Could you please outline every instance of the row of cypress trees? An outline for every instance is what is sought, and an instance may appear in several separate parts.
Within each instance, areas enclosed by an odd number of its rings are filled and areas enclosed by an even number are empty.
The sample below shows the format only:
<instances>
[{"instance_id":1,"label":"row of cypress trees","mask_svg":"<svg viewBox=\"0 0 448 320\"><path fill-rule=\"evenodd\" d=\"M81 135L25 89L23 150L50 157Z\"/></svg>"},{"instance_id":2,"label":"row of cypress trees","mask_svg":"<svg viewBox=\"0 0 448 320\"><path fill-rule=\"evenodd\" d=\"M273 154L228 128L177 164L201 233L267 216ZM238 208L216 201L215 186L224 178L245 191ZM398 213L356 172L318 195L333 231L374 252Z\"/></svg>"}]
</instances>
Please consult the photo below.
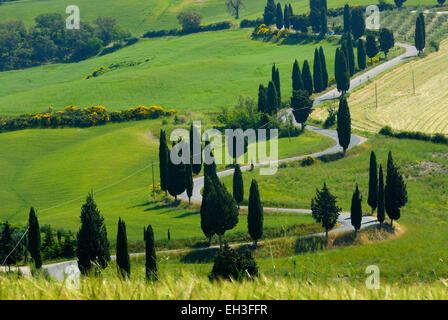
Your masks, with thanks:
<instances>
[{"instance_id":1,"label":"row of cypress trees","mask_svg":"<svg viewBox=\"0 0 448 320\"><path fill-rule=\"evenodd\" d=\"M398 220L400 217L400 209L407 204L407 192L403 177L398 168L394 163L391 150L388 155L385 186L384 184L383 169L381 163L379 169L379 175L378 175L377 167L378 167L375 153L372 151L370 156L369 177L369 188L368 203L371 208L372 215L377 208L377 219L382 224L385 219L385 212L386 212L391 221L391 227L394 220Z\"/></svg>"},{"instance_id":2,"label":"row of cypress trees","mask_svg":"<svg viewBox=\"0 0 448 320\"><path fill-rule=\"evenodd\" d=\"M165 192L165 199L167 202L167 193L170 193L177 201L177 196L186 191L191 203L191 199L193 188L193 173L197 174L200 172L202 165L202 150L196 154L193 153L193 142L186 146L186 142L182 140L176 143L173 143L173 146L178 152L184 150L189 150L190 162L189 164L184 164L183 162L176 164L171 161L170 150L168 147L166 137L166 132L161 128L159 142L159 160L160 182L161 189ZM190 127L190 141L195 141L195 136L198 135L197 130L192 124ZM199 161L193 162L193 160L196 156L200 156Z\"/></svg>"},{"instance_id":3,"label":"row of cypress trees","mask_svg":"<svg viewBox=\"0 0 448 320\"><path fill-rule=\"evenodd\" d=\"M284 27L289 28L290 24L290 18L294 15L293 10L291 4L285 4L284 8L283 10L280 3L275 4L275 0L268 0L266 5L264 9L263 20L264 18L264 24L268 25L268 26L275 23L278 29L282 29Z\"/></svg>"},{"instance_id":4,"label":"row of cypress trees","mask_svg":"<svg viewBox=\"0 0 448 320\"><path fill-rule=\"evenodd\" d=\"M226 231L234 228L238 222L238 209L236 201L227 190L223 183L220 182L216 172L216 166L214 162L210 164L204 164L204 182L203 197L200 210L201 223L201 227L205 236L207 237L210 244L212 238L215 234L219 236L220 249L224 248L223 247L222 237ZM205 149L211 142L206 141Z\"/></svg>"},{"instance_id":5,"label":"row of cypress trees","mask_svg":"<svg viewBox=\"0 0 448 320\"><path fill-rule=\"evenodd\" d=\"M366 29L365 17L364 10L359 7L353 7L348 4L347 3L344 7L343 19L344 29L344 33L350 33L354 36L355 40L357 40L362 37L365 33Z\"/></svg>"},{"instance_id":6,"label":"row of cypress trees","mask_svg":"<svg viewBox=\"0 0 448 320\"><path fill-rule=\"evenodd\" d=\"M124 279L129 278L131 271L130 256L129 256L125 222L119 217L117 234L116 257L117 266L119 275ZM148 227L144 228L145 254L145 271L146 279L150 281L155 281L158 279L157 270L157 262L153 230L151 225L148 225Z\"/></svg>"},{"instance_id":7,"label":"row of cypress trees","mask_svg":"<svg viewBox=\"0 0 448 320\"><path fill-rule=\"evenodd\" d=\"M266 88L262 83L259 87L258 99L258 103L257 107L258 111L264 113L272 115L276 114L281 107L281 91L280 78L279 71L275 64L274 64L272 68L271 76L271 80Z\"/></svg>"}]
</instances>

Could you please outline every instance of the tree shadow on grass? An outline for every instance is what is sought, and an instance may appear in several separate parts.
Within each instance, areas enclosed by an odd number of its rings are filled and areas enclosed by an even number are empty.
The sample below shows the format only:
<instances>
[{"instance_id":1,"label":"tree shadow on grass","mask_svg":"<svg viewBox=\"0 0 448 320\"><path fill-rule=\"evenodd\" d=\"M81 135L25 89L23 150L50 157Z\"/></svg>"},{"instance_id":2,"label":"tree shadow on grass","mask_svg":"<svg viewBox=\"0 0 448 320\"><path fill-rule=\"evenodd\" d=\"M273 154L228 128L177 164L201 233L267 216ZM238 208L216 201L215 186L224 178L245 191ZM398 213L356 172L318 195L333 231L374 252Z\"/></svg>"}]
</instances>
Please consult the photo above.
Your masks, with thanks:
<instances>
[{"instance_id":1,"label":"tree shadow on grass","mask_svg":"<svg viewBox=\"0 0 448 320\"><path fill-rule=\"evenodd\" d=\"M206 249L202 250L192 251L188 253L180 259L180 262L185 263L209 263L213 262L215 257L219 250L219 248L209 248L211 249ZM251 245L243 245L233 249L237 251L238 253L242 254L245 250L249 249L250 250L254 250L254 247Z\"/></svg>"},{"instance_id":2,"label":"tree shadow on grass","mask_svg":"<svg viewBox=\"0 0 448 320\"><path fill-rule=\"evenodd\" d=\"M319 251L324 249L325 247L325 238L320 236L316 237L309 237L305 238L301 237L296 240L295 247L295 252L296 254L303 253Z\"/></svg>"}]
</instances>

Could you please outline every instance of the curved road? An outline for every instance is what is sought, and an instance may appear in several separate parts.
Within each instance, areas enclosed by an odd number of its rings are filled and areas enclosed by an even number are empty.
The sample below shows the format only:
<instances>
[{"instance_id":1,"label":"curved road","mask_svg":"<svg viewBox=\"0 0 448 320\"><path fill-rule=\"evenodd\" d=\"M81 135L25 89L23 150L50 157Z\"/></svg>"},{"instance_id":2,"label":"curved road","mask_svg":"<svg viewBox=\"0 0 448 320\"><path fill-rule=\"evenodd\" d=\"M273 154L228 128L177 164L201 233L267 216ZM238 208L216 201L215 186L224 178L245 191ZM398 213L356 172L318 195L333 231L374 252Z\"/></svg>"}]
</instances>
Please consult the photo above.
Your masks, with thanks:
<instances>
[{"instance_id":1,"label":"curved road","mask_svg":"<svg viewBox=\"0 0 448 320\"><path fill-rule=\"evenodd\" d=\"M406 49L405 53L378 66L366 72L351 80L350 90L355 88L384 72L410 58L417 56L418 52L416 48L411 45L400 43L395 44ZM307 125L306 129L329 137L335 141L333 147L323 151L307 155L284 159L279 160L270 164L301 160L307 156L316 157L324 155L330 155L341 151L342 149L338 144L337 132L334 130L324 129ZM58 263L42 266L54 279L63 280L66 275L68 270L79 272L77 260ZM350 219L350 213L341 213L338 220L339 226L335 229L329 233L339 233L353 230ZM199 177L194 180L194 188L192 197L192 201L197 202L202 202L202 197L200 192L204 184L204 177ZM333 89L315 99L314 105L317 105L327 100L333 99L339 96L337 89ZM269 211L291 212L301 214L310 214L311 210L305 209L271 208L265 207L264 210ZM366 141L365 138L352 134L349 148L359 145ZM362 220L361 229L374 224L378 223L374 217L364 216ZM168 253L217 248L217 245L212 247L191 249L192 248L160 251L157 253ZM217 173L219 177L229 176L233 174L233 169L222 171ZM22 274L30 274L29 267L20 267ZM185 192L179 197L184 200L189 200ZM243 166L240 170L245 171L250 170L250 166ZM311 237L320 236L324 234L311 234L303 237ZM256 163L255 167L265 166L268 163ZM145 253L135 253L130 256L143 256ZM249 243L239 243L231 246L241 246ZM0 267L0 271L4 270L4 267ZM294 121L295 126L299 124ZM291 113L291 109L287 112ZM115 259L114 255L111 259ZM15 268L10 269L15 271Z\"/></svg>"}]
</instances>

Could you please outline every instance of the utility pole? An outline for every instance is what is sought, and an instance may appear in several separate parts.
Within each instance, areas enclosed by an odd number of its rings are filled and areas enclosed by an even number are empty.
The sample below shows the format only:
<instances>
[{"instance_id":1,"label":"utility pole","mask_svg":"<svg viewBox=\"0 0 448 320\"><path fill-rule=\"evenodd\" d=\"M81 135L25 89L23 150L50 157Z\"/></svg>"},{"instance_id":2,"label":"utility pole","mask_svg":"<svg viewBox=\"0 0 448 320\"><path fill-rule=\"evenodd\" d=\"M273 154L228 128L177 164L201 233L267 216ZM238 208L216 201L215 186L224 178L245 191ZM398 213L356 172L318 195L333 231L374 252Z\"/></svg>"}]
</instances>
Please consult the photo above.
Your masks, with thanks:
<instances>
[{"instance_id":1,"label":"utility pole","mask_svg":"<svg viewBox=\"0 0 448 320\"><path fill-rule=\"evenodd\" d=\"M153 160L151 161L152 171L152 180L153 184L152 185L153 199L155 202L155 187L154 172Z\"/></svg>"},{"instance_id":2,"label":"utility pole","mask_svg":"<svg viewBox=\"0 0 448 320\"><path fill-rule=\"evenodd\" d=\"M376 104L376 110L378 107L378 100L377 89L377 85L375 82L375 90Z\"/></svg>"},{"instance_id":3,"label":"utility pole","mask_svg":"<svg viewBox=\"0 0 448 320\"><path fill-rule=\"evenodd\" d=\"M414 70L412 70L413 87L413 93L415 96L416 92L415 83L415 79Z\"/></svg>"}]
</instances>

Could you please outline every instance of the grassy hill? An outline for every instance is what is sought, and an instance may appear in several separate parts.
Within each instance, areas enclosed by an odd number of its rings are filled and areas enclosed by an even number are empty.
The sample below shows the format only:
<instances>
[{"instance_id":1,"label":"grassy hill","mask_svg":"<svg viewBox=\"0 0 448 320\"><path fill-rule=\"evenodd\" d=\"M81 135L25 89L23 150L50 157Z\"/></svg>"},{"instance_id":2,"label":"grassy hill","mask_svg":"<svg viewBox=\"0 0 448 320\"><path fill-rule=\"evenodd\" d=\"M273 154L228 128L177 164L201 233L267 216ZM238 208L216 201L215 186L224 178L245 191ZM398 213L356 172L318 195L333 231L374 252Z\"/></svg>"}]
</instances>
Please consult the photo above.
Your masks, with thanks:
<instances>
[{"instance_id":1,"label":"grassy hill","mask_svg":"<svg viewBox=\"0 0 448 320\"><path fill-rule=\"evenodd\" d=\"M204 17L203 22L207 23L234 19L227 12L225 6L225 0L108 0L97 0L93 2L88 0L20 0L3 4L0 8L0 22L9 19L17 19L24 20L27 25L33 25L35 16L41 13L58 12L64 16L65 8L70 5L77 5L80 9L81 21L91 22L98 16L114 17L124 27L136 35L141 35L146 31L173 28L178 26L176 15L184 9L191 9L201 13ZM245 7L241 13L241 19L261 17L266 1L262 0L244 0ZM291 3L295 13L305 13L309 11L309 2L305 0L280 0L281 4ZM407 6L426 5L435 5L437 0L409 0L403 5ZM328 0L329 8L343 7L348 1L344 0ZM374 3L370 0L358 0L349 2L353 4L368 5ZM385 1L394 4L392 0Z\"/></svg>"},{"instance_id":2,"label":"grassy hill","mask_svg":"<svg viewBox=\"0 0 448 320\"><path fill-rule=\"evenodd\" d=\"M119 215L126 221L130 241L141 240L142 227L150 223L154 226L156 239L165 239L169 227L174 240L202 236L197 209L191 208L166 206L162 203L152 201L149 186L152 182L151 169L151 161L155 162L154 168L156 184L159 180L158 161L158 138L152 133L160 131L160 120L143 121L113 124L85 129L72 128L60 129L33 129L0 134L0 182L0 201L3 205L0 209L0 220L9 220L18 223L26 223L30 206L34 206L38 211L41 224L50 224L55 227L61 227L75 231L79 228L80 209L85 200L86 194L93 189L95 198L109 229L109 236L114 239ZM331 139L308 132L296 138L279 140L279 157L310 153L327 148L332 145ZM268 227L294 224L307 218L288 215L267 218L266 223ZM246 219L241 219L241 223L235 230L245 230Z\"/></svg>"},{"instance_id":3,"label":"grassy hill","mask_svg":"<svg viewBox=\"0 0 448 320\"><path fill-rule=\"evenodd\" d=\"M140 104L145 105L157 105L182 111L208 111L225 106L233 106L240 94L257 98L259 84L270 82L272 64L276 63L280 70L283 98L287 99L291 94L291 75L294 59L298 58L302 64L304 59L313 60L314 49L319 46L323 46L326 56L329 73L331 77L334 69L334 53L338 43L325 41L317 42L308 42L301 45L280 45L250 40L250 29L236 31L210 32L173 38L151 39L142 41L134 45L104 56L90 59L77 63L48 65L22 70L0 72L0 114L19 114L29 112L40 112L51 106L60 109L68 105L85 107L101 104L111 110L123 109ZM132 67L122 68L88 80L82 80L97 68L115 63L138 61L149 58L149 62Z\"/></svg>"}]
</instances>

